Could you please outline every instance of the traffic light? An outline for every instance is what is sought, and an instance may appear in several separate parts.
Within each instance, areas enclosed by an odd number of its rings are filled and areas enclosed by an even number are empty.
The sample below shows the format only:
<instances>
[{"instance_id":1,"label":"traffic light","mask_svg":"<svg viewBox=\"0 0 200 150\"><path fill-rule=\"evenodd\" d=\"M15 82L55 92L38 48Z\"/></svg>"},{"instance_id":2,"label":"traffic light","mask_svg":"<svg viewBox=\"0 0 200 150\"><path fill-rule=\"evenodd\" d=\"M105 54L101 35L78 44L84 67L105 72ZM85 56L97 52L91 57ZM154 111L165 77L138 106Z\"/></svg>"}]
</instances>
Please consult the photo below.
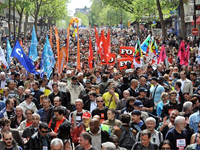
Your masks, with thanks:
<instances>
[{"instance_id":1,"label":"traffic light","mask_svg":"<svg viewBox=\"0 0 200 150\"><path fill-rule=\"evenodd\" d=\"M196 5L195 6L195 10L200 10L200 4Z\"/></svg>"}]
</instances>

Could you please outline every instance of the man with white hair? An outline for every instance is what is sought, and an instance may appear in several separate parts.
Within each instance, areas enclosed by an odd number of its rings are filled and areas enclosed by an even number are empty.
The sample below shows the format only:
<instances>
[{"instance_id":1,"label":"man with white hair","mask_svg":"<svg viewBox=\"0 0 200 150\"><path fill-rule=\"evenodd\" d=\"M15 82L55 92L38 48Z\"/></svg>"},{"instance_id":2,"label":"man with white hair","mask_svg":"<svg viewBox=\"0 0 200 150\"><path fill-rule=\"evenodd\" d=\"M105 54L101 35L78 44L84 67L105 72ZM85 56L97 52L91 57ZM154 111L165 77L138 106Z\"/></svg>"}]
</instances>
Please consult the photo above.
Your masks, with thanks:
<instances>
[{"instance_id":1,"label":"man with white hair","mask_svg":"<svg viewBox=\"0 0 200 150\"><path fill-rule=\"evenodd\" d=\"M151 133L151 142L157 144L159 146L160 144L163 140L163 136L161 132L156 130L155 131L156 121L153 117L148 117L145 122L145 124L147 128ZM136 137L136 141L139 141L140 139L140 133L141 132L137 133Z\"/></svg>"},{"instance_id":2,"label":"man with white hair","mask_svg":"<svg viewBox=\"0 0 200 150\"><path fill-rule=\"evenodd\" d=\"M190 138L187 130L185 129L186 125L185 117L179 116L178 115L175 119L174 123L175 127L168 131L166 135L165 139L168 139L171 143L173 147L171 148L174 150L183 149L189 144L190 140Z\"/></svg>"},{"instance_id":3,"label":"man with white hair","mask_svg":"<svg viewBox=\"0 0 200 150\"><path fill-rule=\"evenodd\" d=\"M192 109L193 111L193 105L191 101L187 101L185 102L184 102L183 106L182 111L184 114L183 115L185 116L189 116L193 113Z\"/></svg>"},{"instance_id":4,"label":"man with white hair","mask_svg":"<svg viewBox=\"0 0 200 150\"><path fill-rule=\"evenodd\" d=\"M5 72L1 72L0 75L0 90L1 90L6 87L7 83L7 81L5 77Z\"/></svg>"},{"instance_id":5,"label":"man with white hair","mask_svg":"<svg viewBox=\"0 0 200 150\"><path fill-rule=\"evenodd\" d=\"M116 147L114 143L110 142L104 142L106 143L102 143L102 150L116 150Z\"/></svg>"},{"instance_id":6,"label":"man with white hair","mask_svg":"<svg viewBox=\"0 0 200 150\"><path fill-rule=\"evenodd\" d=\"M50 144L51 150L62 150L63 148L63 141L62 140L58 138L54 138L51 142L51 146Z\"/></svg>"}]
</instances>

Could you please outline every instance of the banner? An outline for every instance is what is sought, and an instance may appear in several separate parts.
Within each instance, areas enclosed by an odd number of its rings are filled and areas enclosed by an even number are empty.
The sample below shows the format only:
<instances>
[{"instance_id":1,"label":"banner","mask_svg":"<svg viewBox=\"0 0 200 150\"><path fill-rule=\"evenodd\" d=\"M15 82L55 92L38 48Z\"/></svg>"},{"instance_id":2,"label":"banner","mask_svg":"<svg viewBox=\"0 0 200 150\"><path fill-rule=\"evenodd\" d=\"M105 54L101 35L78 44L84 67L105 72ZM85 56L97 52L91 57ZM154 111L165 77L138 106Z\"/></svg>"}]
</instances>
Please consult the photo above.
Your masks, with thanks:
<instances>
[{"instance_id":1,"label":"banner","mask_svg":"<svg viewBox=\"0 0 200 150\"><path fill-rule=\"evenodd\" d=\"M162 61L163 63L166 58L167 58L166 53L166 51L164 45L164 43L160 52L160 54L158 59L158 63L159 65Z\"/></svg>"},{"instance_id":2,"label":"banner","mask_svg":"<svg viewBox=\"0 0 200 150\"><path fill-rule=\"evenodd\" d=\"M93 68L93 54L92 47L91 38L89 38L89 53L88 60L89 66L92 71Z\"/></svg>"},{"instance_id":3,"label":"banner","mask_svg":"<svg viewBox=\"0 0 200 150\"><path fill-rule=\"evenodd\" d=\"M132 57L133 58L134 57L135 49L134 47L128 47L122 46L120 47L120 51L119 55L122 57Z\"/></svg>"},{"instance_id":4,"label":"banner","mask_svg":"<svg viewBox=\"0 0 200 150\"><path fill-rule=\"evenodd\" d=\"M152 40L149 51L149 54L147 58L148 64L149 62L152 66L154 70L155 69L157 68L157 52L156 54L157 49L156 51L157 47L154 39L152 37Z\"/></svg>"},{"instance_id":5,"label":"banner","mask_svg":"<svg viewBox=\"0 0 200 150\"><path fill-rule=\"evenodd\" d=\"M10 57L10 56L12 52L12 50L9 40L7 38L7 58L8 68L10 65L10 63L12 59L12 57Z\"/></svg>"},{"instance_id":6,"label":"banner","mask_svg":"<svg viewBox=\"0 0 200 150\"><path fill-rule=\"evenodd\" d=\"M98 46L99 48L99 36L95 25L95 32L96 44L95 49L98 53L99 54L100 54L99 50Z\"/></svg>"},{"instance_id":7,"label":"banner","mask_svg":"<svg viewBox=\"0 0 200 150\"><path fill-rule=\"evenodd\" d=\"M127 57L123 58L118 59L119 67L120 71L121 70L129 68L133 68L133 58Z\"/></svg>"},{"instance_id":8,"label":"banner","mask_svg":"<svg viewBox=\"0 0 200 150\"><path fill-rule=\"evenodd\" d=\"M138 40L136 44L135 53L134 60L134 64L135 68L140 67L142 66L142 62L143 58L142 51L140 45L140 41Z\"/></svg>"},{"instance_id":9,"label":"banner","mask_svg":"<svg viewBox=\"0 0 200 150\"><path fill-rule=\"evenodd\" d=\"M59 36L57 28L55 26L55 33L56 41L57 53L58 59L57 64L60 64L60 60L61 62L60 57L60 49ZM57 71L58 69L58 73L63 73L61 72L60 71L60 66L58 66Z\"/></svg>"},{"instance_id":10,"label":"banner","mask_svg":"<svg viewBox=\"0 0 200 150\"><path fill-rule=\"evenodd\" d=\"M101 62L102 65L107 65L105 64L110 65L115 65L116 56L113 52L112 54L111 52L109 60L107 61L109 62L105 62L103 59Z\"/></svg>"},{"instance_id":11,"label":"banner","mask_svg":"<svg viewBox=\"0 0 200 150\"><path fill-rule=\"evenodd\" d=\"M35 29L35 28L33 25L32 34L31 43L29 53L29 58L34 61L36 61L38 56L37 47L38 43L36 34Z\"/></svg>"},{"instance_id":12,"label":"banner","mask_svg":"<svg viewBox=\"0 0 200 150\"><path fill-rule=\"evenodd\" d=\"M52 27L50 25L50 43L52 48L53 48L52 45L53 47L52 38Z\"/></svg>"},{"instance_id":13,"label":"banner","mask_svg":"<svg viewBox=\"0 0 200 150\"><path fill-rule=\"evenodd\" d=\"M32 63L31 59L28 57L26 55L18 41L19 40L17 40L14 47L12 52L11 57L16 57L19 61L29 73L35 73L35 67Z\"/></svg>"},{"instance_id":14,"label":"banner","mask_svg":"<svg viewBox=\"0 0 200 150\"><path fill-rule=\"evenodd\" d=\"M188 44L187 50L185 56L185 66L189 66L188 65L190 54L190 45Z\"/></svg>"},{"instance_id":15,"label":"banner","mask_svg":"<svg viewBox=\"0 0 200 150\"><path fill-rule=\"evenodd\" d=\"M184 65L185 61L185 47L184 40L182 40L179 48L178 56L180 60L180 65Z\"/></svg>"},{"instance_id":16,"label":"banner","mask_svg":"<svg viewBox=\"0 0 200 150\"><path fill-rule=\"evenodd\" d=\"M66 47L63 47L61 48L59 54L60 52L60 63L59 66L61 66L56 68L60 69L57 71L62 73L66 60Z\"/></svg>"},{"instance_id":17,"label":"banner","mask_svg":"<svg viewBox=\"0 0 200 150\"><path fill-rule=\"evenodd\" d=\"M147 38L145 40L141 45L141 48L144 53L148 52L147 51L148 46L150 45L150 40L151 38L150 33Z\"/></svg>"}]
</instances>

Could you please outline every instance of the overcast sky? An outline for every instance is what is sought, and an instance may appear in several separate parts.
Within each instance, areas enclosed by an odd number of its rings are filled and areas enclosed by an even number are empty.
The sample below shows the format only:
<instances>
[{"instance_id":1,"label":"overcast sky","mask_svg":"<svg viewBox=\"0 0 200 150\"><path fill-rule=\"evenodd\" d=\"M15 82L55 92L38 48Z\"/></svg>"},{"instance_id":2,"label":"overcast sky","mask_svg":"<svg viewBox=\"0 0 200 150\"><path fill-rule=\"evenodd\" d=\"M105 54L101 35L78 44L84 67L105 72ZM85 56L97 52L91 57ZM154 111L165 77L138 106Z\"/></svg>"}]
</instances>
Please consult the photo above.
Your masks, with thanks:
<instances>
[{"instance_id":1,"label":"overcast sky","mask_svg":"<svg viewBox=\"0 0 200 150\"><path fill-rule=\"evenodd\" d=\"M69 11L69 14L67 15L73 16L75 12L75 8L84 8L85 6L90 7L92 3L91 4L90 0L70 0L69 4L68 2L68 7L67 7Z\"/></svg>"}]
</instances>

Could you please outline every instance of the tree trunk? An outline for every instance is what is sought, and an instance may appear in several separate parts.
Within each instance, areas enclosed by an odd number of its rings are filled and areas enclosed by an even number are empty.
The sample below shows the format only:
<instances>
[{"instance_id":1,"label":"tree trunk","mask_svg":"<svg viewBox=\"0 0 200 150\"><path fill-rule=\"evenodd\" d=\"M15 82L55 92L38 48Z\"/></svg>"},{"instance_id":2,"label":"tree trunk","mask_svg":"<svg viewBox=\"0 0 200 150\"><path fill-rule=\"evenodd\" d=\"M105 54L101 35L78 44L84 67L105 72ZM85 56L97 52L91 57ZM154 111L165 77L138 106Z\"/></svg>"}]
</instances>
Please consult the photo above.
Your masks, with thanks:
<instances>
[{"instance_id":1,"label":"tree trunk","mask_svg":"<svg viewBox=\"0 0 200 150\"><path fill-rule=\"evenodd\" d=\"M181 35L183 39L186 39L186 31L185 18L184 8L184 4L183 0L180 0L180 10L181 24Z\"/></svg>"},{"instance_id":2,"label":"tree trunk","mask_svg":"<svg viewBox=\"0 0 200 150\"><path fill-rule=\"evenodd\" d=\"M157 7L159 15L161 25L162 31L162 35L165 39L166 35L166 32L165 25L163 17L163 14L161 9L160 0L156 0L157 4Z\"/></svg>"},{"instance_id":3,"label":"tree trunk","mask_svg":"<svg viewBox=\"0 0 200 150\"><path fill-rule=\"evenodd\" d=\"M26 13L25 21L24 28L24 39L28 38L27 37L27 33L28 19L29 15L27 11Z\"/></svg>"},{"instance_id":4,"label":"tree trunk","mask_svg":"<svg viewBox=\"0 0 200 150\"><path fill-rule=\"evenodd\" d=\"M19 41L21 30L21 26L23 13L23 8L20 13L19 11L18 13L20 17L19 22L18 32L17 39Z\"/></svg>"},{"instance_id":5,"label":"tree trunk","mask_svg":"<svg viewBox=\"0 0 200 150\"><path fill-rule=\"evenodd\" d=\"M13 38L14 36L14 43L16 39L16 28L15 24L16 26L15 19L15 0L13 0L13 29L14 33Z\"/></svg>"},{"instance_id":6,"label":"tree trunk","mask_svg":"<svg viewBox=\"0 0 200 150\"><path fill-rule=\"evenodd\" d=\"M10 39L11 35L11 21L10 23L11 19L11 0L9 0L9 13L8 20L9 34L9 41L11 41L11 37Z\"/></svg>"}]
</instances>

